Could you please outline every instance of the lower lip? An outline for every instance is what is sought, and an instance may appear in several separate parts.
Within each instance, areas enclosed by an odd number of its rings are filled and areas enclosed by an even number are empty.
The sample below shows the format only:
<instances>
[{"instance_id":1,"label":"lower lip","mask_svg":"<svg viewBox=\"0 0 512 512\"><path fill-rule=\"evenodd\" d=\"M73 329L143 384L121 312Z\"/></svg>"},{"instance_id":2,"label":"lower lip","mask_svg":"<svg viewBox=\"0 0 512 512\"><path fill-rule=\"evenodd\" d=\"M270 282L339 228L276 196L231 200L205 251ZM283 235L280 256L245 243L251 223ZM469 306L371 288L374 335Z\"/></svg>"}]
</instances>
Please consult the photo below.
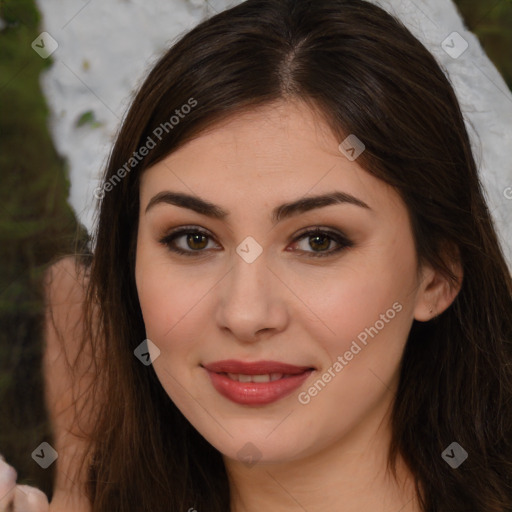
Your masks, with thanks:
<instances>
[{"instance_id":1,"label":"lower lip","mask_svg":"<svg viewBox=\"0 0 512 512\"><path fill-rule=\"evenodd\" d=\"M217 373L207 370L214 387L220 394L234 402L239 404L250 405L265 405L276 401L288 395L300 386L311 374L314 370L308 370L303 373L291 376L274 381L261 383L247 382L240 382L232 380L226 375Z\"/></svg>"}]
</instances>

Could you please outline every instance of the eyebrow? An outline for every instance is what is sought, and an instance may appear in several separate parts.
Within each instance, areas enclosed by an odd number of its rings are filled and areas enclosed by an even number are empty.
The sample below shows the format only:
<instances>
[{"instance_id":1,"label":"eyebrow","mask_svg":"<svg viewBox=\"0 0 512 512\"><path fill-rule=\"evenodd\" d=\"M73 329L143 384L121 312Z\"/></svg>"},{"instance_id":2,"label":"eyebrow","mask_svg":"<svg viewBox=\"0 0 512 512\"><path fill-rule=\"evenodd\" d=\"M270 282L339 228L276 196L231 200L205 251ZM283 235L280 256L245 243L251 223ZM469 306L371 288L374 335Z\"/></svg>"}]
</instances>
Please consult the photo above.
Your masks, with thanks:
<instances>
[{"instance_id":1,"label":"eyebrow","mask_svg":"<svg viewBox=\"0 0 512 512\"><path fill-rule=\"evenodd\" d=\"M339 191L334 191L326 194L311 196L305 196L295 201L282 204L272 209L271 220L274 225L283 220L311 210L337 204L351 204L365 209L372 210L365 202L348 193ZM145 214L152 208L159 204L168 204L192 210L202 215L216 219L223 220L229 217L229 212L219 206L198 197L179 192L163 191L151 198L145 210Z\"/></svg>"}]
</instances>

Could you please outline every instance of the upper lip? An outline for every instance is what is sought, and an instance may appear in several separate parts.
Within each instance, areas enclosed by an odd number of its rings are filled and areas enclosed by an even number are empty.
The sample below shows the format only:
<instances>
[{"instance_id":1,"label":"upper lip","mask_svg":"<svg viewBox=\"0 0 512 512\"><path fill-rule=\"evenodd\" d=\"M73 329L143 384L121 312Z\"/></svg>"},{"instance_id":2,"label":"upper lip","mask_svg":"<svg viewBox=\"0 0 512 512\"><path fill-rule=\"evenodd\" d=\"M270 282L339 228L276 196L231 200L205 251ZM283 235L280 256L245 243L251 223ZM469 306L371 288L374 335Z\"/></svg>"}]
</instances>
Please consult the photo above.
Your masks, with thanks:
<instances>
[{"instance_id":1,"label":"upper lip","mask_svg":"<svg viewBox=\"0 0 512 512\"><path fill-rule=\"evenodd\" d=\"M229 373L238 374L257 375L274 373L291 374L300 374L307 370L314 369L310 366L298 366L276 361L266 361L266 360L250 362L246 362L235 360L224 360L202 365L202 366L210 371L217 373Z\"/></svg>"}]
</instances>

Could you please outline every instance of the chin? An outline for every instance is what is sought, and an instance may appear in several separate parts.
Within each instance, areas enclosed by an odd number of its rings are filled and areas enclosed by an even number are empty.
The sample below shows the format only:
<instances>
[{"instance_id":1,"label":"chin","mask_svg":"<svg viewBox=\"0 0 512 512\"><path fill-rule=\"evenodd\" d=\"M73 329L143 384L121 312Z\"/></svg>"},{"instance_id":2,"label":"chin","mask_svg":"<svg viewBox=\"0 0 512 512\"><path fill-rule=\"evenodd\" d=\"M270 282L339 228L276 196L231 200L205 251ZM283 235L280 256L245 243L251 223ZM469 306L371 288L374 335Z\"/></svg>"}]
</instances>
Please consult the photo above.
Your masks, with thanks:
<instances>
[{"instance_id":1,"label":"chin","mask_svg":"<svg viewBox=\"0 0 512 512\"><path fill-rule=\"evenodd\" d=\"M205 439L217 449L223 456L233 460L241 462L250 467L258 463L264 463L273 464L286 463L300 458L304 455L307 448L304 444L305 434L297 432L295 435L289 432L283 433L274 432L276 438L272 439L272 433L269 437L267 433L272 431L265 428L265 433L263 436L256 431L239 428L238 431L244 433L225 439L229 436L223 436L223 439L215 438L202 434ZM287 440L283 444L283 438ZM297 450L300 445L301 449Z\"/></svg>"}]
</instances>

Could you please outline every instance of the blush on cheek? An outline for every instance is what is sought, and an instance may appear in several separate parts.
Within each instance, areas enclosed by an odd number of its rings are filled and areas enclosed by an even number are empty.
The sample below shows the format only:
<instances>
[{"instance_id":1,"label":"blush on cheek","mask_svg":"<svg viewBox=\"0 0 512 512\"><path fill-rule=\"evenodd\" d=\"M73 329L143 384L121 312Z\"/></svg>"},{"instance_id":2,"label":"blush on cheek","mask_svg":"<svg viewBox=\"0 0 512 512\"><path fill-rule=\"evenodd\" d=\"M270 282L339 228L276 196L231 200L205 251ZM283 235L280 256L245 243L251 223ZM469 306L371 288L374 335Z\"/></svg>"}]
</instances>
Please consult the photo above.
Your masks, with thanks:
<instances>
[{"instance_id":1,"label":"blush on cheek","mask_svg":"<svg viewBox=\"0 0 512 512\"><path fill-rule=\"evenodd\" d=\"M374 359L376 354L381 354L376 358L383 356L385 351L392 353L402 350L408 329L407 315L403 314L403 304L399 301L395 301L390 297L377 297L370 303L366 302L360 307L353 307L352 310L338 315L335 330L343 334L337 343L331 345L330 355L333 361L338 360L338 356L342 359L341 363L345 365L354 360L362 361L368 358Z\"/></svg>"}]
</instances>

